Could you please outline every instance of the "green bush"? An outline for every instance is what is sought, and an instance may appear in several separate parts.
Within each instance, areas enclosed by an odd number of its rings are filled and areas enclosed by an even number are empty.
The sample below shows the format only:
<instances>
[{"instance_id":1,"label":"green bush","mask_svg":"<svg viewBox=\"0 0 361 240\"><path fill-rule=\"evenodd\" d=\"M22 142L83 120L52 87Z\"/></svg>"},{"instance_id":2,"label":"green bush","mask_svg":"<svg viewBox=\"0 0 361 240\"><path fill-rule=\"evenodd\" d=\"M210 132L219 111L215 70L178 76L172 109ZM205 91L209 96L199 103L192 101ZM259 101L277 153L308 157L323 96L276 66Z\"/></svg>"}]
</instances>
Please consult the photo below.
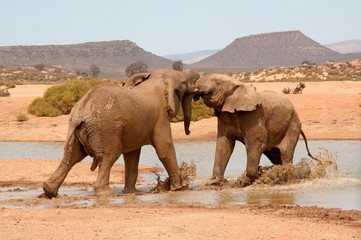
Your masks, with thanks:
<instances>
[{"instance_id":1,"label":"green bush","mask_svg":"<svg viewBox=\"0 0 361 240\"><path fill-rule=\"evenodd\" d=\"M27 116L24 114L19 114L18 116L17 114L17 119L19 122L23 122L28 120Z\"/></svg>"},{"instance_id":2,"label":"green bush","mask_svg":"<svg viewBox=\"0 0 361 240\"><path fill-rule=\"evenodd\" d=\"M12 83L8 83L5 85L7 89L14 88L16 87L16 85Z\"/></svg>"},{"instance_id":3,"label":"green bush","mask_svg":"<svg viewBox=\"0 0 361 240\"><path fill-rule=\"evenodd\" d=\"M28 108L28 112L36 116L41 117L47 116L48 117L54 117L58 116L62 114L60 110L51 105L46 99L42 97L37 97L39 98L34 99Z\"/></svg>"},{"instance_id":4,"label":"green bush","mask_svg":"<svg viewBox=\"0 0 361 240\"><path fill-rule=\"evenodd\" d=\"M193 101L192 106L192 121L197 121L205 118L209 118L214 116L214 110L211 108L207 107L204 103L202 99L198 100L200 101ZM177 116L178 117L173 118L171 122L175 122L184 121L184 117L182 109L181 108Z\"/></svg>"},{"instance_id":5,"label":"green bush","mask_svg":"<svg viewBox=\"0 0 361 240\"><path fill-rule=\"evenodd\" d=\"M53 117L58 116L64 114L69 114L71 110L77 101L91 88L96 85L104 82L104 80L91 80L87 81L83 80L74 80L67 83L53 86L47 89L42 98L35 98L28 108L28 112L37 116L44 116Z\"/></svg>"}]
</instances>

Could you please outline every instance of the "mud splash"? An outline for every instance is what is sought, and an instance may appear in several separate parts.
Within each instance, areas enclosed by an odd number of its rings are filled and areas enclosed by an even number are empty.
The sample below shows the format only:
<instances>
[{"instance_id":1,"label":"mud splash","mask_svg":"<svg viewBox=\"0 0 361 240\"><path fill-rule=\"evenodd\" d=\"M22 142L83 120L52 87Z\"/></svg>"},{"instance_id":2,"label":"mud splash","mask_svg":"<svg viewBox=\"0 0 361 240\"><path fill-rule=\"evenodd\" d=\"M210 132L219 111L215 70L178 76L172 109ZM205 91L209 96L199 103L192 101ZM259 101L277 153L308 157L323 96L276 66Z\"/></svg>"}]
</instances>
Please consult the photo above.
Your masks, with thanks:
<instances>
[{"instance_id":1,"label":"mud splash","mask_svg":"<svg viewBox=\"0 0 361 240\"><path fill-rule=\"evenodd\" d=\"M265 167L259 167L259 178L252 183L252 185L274 185L293 184L320 178L329 177L334 176L337 171L336 156L330 154L326 148L320 148L316 158L320 160L320 163L314 160L303 158L299 163L295 164L276 165ZM248 186L251 184L250 180L244 173L231 185L234 187L238 187L240 188Z\"/></svg>"},{"instance_id":2,"label":"mud splash","mask_svg":"<svg viewBox=\"0 0 361 240\"><path fill-rule=\"evenodd\" d=\"M193 178L196 177L196 164L192 160L189 164L183 161L180 165L179 167L181 172L181 177L183 182L183 186L187 189ZM171 190L170 189L170 185L169 178L164 179L166 180L161 180L161 176L157 173L153 173L157 176L157 185L150 191L153 193L159 193L167 191Z\"/></svg>"}]
</instances>

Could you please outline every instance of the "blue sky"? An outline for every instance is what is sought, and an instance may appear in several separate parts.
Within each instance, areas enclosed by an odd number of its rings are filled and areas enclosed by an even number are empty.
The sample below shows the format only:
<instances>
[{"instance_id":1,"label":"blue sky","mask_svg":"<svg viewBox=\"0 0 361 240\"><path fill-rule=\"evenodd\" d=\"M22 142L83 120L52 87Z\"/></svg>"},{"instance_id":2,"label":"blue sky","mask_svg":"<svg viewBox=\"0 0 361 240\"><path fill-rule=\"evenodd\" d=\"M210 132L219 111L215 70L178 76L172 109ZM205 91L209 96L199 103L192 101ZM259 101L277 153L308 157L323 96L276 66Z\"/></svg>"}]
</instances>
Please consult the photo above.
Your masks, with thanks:
<instances>
[{"instance_id":1,"label":"blue sky","mask_svg":"<svg viewBox=\"0 0 361 240\"><path fill-rule=\"evenodd\" d=\"M200 50L215 49L222 49L237 38L260 33L295 30L299 30L312 39L322 44L326 44L353 39L361 39L361 0L225 0L183 0L179 1L165 0L37 0L0 0L0 46L58 44L69 44L96 41L121 40L131 40L147 51L160 55L191 52Z\"/></svg>"}]
</instances>

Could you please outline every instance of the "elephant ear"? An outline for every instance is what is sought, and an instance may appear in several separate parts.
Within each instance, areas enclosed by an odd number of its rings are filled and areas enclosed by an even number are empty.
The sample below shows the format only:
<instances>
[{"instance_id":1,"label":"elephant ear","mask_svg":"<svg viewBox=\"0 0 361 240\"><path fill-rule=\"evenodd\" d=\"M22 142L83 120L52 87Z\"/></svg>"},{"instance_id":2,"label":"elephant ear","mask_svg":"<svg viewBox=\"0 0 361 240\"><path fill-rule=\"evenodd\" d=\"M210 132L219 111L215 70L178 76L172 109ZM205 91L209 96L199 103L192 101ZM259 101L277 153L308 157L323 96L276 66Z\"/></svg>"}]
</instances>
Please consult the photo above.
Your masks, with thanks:
<instances>
[{"instance_id":1,"label":"elephant ear","mask_svg":"<svg viewBox=\"0 0 361 240\"><path fill-rule=\"evenodd\" d=\"M261 105L261 100L260 96L255 90L253 87L246 86L242 84L243 85L237 85L234 90L232 94L226 98L225 102L222 108L223 113L224 112L228 112L233 113L236 111L254 111L258 105Z\"/></svg>"},{"instance_id":2,"label":"elephant ear","mask_svg":"<svg viewBox=\"0 0 361 240\"><path fill-rule=\"evenodd\" d=\"M138 85L147 80L148 80L151 75L151 73L139 73L135 74L127 80L125 84L123 85L126 87L132 88Z\"/></svg>"}]
</instances>

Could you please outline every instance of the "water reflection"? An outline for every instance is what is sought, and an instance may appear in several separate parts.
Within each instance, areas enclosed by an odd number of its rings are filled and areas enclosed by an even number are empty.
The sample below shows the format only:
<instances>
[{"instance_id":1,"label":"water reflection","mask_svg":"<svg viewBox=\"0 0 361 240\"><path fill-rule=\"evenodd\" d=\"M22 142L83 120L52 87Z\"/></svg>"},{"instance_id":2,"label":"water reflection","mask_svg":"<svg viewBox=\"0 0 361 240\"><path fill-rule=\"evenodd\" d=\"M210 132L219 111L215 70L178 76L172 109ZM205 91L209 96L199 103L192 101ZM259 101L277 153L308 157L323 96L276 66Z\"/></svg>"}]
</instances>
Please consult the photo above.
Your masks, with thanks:
<instances>
[{"instance_id":1,"label":"water reflection","mask_svg":"<svg viewBox=\"0 0 361 240\"><path fill-rule=\"evenodd\" d=\"M247 198L246 200L247 204L269 204L267 203L274 204L279 204L294 205L295 203L295 198L293 194L287 193L273 193L264 192L260 193L251 193L247 194Z\"/></svg>"}]
</instances>

